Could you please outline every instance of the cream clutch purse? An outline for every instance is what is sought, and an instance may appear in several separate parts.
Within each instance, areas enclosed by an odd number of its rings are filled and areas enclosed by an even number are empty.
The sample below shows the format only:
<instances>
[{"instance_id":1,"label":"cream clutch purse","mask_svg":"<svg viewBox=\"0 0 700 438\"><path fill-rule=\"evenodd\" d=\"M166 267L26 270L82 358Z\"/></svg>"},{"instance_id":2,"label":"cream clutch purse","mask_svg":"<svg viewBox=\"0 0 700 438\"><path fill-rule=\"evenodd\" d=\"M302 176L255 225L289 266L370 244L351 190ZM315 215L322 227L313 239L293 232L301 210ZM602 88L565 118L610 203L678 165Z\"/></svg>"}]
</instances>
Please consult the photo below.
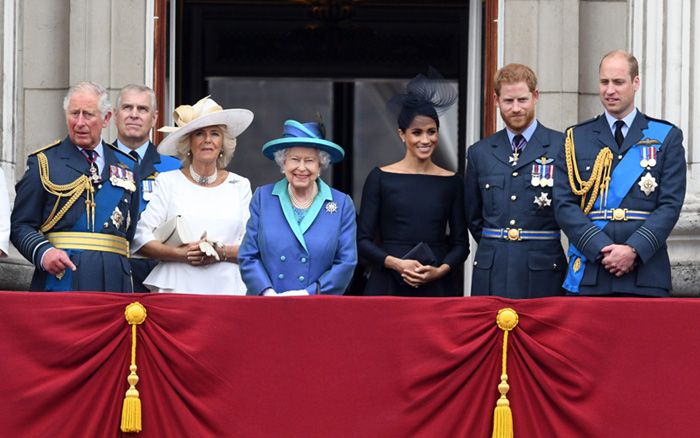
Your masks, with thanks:
<instances>
[{"instance_id":1,"label":"cream clutch purse","mask_svg":"<svg viewBox=\"0 0 700 438\"><path fill-rule=\"evenodd\" d=\"M185 219L181 215L177 215L156 228L153 233L155 238L159 241L170 246L179 246L188 243L193 242L192 234Z\"/></svg>"}]
</instances>

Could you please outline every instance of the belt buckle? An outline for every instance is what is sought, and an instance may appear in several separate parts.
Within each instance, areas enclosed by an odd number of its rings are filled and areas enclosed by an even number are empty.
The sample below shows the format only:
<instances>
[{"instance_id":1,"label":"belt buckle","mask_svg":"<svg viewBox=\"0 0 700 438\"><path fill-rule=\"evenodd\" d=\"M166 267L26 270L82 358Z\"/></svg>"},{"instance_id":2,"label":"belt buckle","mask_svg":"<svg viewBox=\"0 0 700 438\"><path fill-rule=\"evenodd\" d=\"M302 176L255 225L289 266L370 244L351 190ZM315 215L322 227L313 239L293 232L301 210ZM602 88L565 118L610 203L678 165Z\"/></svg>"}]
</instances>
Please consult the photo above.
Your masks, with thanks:
<instances>
[{"instance_id":1,"label":"belt buckle","mask_svg":"<svg viewBox=\"0 0 700 438\"><path fill-rule=\"evenodd\" d=\"M517 228L506 228L506 239L510 241L517 241L521 240L521 233L522 229Z\"/></svg>"},{"instance_id":2,"label":"belt buckle","mask_svg":"<svg viewBox=\"0 0 700 438\"><path fill-rule=\"evenodd\" d=\"M612 219L615 221L627 221L627 209L617 208L612 210Z\"/></svg>"}]
</instances>

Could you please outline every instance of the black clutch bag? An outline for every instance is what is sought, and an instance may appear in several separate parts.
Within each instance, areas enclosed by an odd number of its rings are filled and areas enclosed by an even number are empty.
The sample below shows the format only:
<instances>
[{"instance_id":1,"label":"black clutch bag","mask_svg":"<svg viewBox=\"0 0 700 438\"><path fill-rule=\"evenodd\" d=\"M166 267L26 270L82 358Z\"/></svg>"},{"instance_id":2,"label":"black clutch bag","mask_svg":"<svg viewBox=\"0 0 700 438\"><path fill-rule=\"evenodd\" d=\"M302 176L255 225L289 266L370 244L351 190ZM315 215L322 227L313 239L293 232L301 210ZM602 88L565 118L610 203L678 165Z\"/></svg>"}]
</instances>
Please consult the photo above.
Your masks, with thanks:
<instances>
[{"instance_id":1,"label":"black clutch bag","mask_svg":"<svg viewBox=\"0 0 700 438\"><path fill-rule=\"evenodd\" d=\"M424 265L430 265L435 266L437 262L437 259L430 247L430 246L423 242L420 242L405 254L401 259L408 260L415 260Z\"/></svg>"}]
</instances>

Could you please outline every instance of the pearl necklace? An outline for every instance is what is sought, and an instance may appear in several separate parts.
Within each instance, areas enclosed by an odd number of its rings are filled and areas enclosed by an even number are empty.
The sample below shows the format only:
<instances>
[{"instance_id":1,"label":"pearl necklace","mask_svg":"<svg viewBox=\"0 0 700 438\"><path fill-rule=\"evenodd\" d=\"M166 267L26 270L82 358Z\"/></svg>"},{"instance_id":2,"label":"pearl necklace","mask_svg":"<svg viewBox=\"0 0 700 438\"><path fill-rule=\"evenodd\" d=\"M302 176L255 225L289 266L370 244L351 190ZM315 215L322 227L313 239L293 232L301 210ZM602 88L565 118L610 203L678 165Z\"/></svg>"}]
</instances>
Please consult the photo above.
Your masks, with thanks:
<instances>
[{"instance_id":1,"label":"pearl necklace","mask_svg":"<svg viewBox=\"0 0 700 438\"><path fill-rule=\"evenodd\" d=\"M304 210L309 208L313 202L317 194L317 188L315 184L314 184L312 196L306 201L300 201L294 194L290 184L288 184L288 193L292 202L293 206L298 209Z\"/></svg>"},{"instance_id":2,"label":"pearl necklace","mask_svg":"<svg viewBox=\"0 0 700 438\"><path fill-rule=\"evenodd\" d=\"M209 176L202 176L197 173L194 169L192 164L190 164L189 169L191 175L193 180L198 184L206 186L214 183L217 179L218 174L218 170L215 169L214 174Z\"/></svg>"}]
</instances>

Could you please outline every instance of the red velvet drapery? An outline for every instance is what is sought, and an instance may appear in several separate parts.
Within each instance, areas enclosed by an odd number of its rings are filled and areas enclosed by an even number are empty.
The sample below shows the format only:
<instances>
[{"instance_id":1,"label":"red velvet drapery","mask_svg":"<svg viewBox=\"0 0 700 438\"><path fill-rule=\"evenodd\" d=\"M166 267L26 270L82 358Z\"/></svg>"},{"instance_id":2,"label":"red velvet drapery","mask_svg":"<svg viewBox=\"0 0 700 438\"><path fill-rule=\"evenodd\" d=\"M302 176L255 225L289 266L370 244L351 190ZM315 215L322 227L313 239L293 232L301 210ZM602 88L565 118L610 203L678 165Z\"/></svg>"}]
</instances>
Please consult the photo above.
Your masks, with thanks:
<instances>
[{"instance_id":1,"label":"red velvet drapery","mask_svg":"<svg viewBox=\"0 0 700 438\"><path fill-rule=\"evenodd\" d=\"M521 321L509 338L508 368L515 437L674 437L699 435L695 411L699 383L700 333L696 324L700 302L692 299L557 298L522 301L488 298L419 299L339 297L264 298L200 296L167 294L131 295L96 293L36 293L2 292L0 326L0 435L16 437L120 436L119 426L130 356L131 335L123 313L127 304L138 300L148 309L148 319L138 327L137 359L144 437L490 437L500 373L502 332L494 323L499 308L513 307Z\"/></svg>"}]
</instances>

